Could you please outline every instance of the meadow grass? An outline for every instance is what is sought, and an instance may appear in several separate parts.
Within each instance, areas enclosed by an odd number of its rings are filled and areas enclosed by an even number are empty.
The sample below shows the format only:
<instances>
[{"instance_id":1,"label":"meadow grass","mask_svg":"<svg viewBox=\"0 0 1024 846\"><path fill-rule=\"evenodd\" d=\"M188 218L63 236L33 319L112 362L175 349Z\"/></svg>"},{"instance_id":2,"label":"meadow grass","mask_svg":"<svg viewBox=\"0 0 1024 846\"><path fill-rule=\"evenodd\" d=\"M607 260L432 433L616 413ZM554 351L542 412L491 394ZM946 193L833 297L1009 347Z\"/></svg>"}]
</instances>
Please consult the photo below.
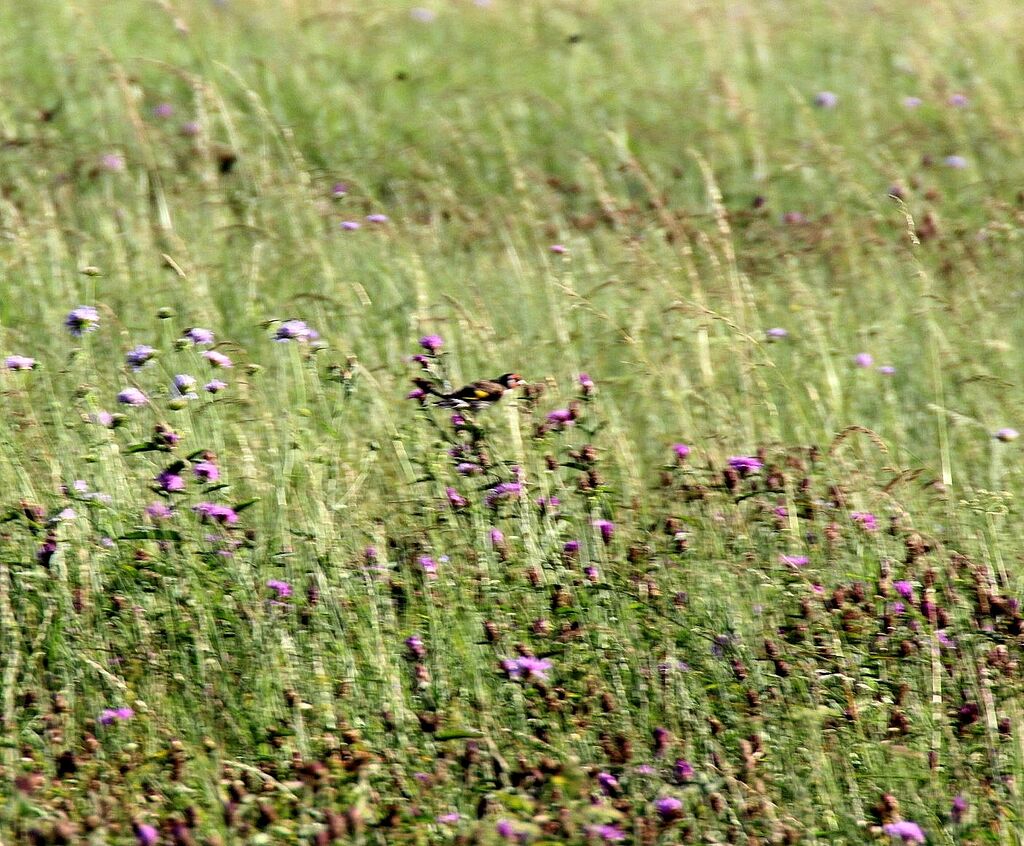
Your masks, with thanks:
<instances>
[{"instance_id":1,"label":"meadow grass","mask_svg":"<svg viewBox=\"0 0 1024 846\"><path fill-rule=\"evenodd\" d=\"M801 843L917 842L1014 844L1024 841L1020 491L1024 305L1020 53L1024 19L1012 2L721 2L404 2L78 1L0 5L0 355L0 391L0 799L0 841L18 843ZM406 395L421 376L452 385L517 370L531 387L464 421ZM432 333L445 341L435 354L418 343Z\"/></svg>"}]
</instances>

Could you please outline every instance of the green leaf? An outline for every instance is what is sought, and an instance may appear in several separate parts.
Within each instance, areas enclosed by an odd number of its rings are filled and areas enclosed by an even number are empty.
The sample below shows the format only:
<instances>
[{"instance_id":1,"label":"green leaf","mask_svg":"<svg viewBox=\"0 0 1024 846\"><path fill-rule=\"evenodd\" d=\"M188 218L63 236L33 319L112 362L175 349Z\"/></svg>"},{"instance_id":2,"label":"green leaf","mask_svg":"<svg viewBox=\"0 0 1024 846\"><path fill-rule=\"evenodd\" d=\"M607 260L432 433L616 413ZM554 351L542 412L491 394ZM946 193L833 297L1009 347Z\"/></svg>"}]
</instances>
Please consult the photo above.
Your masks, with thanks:
<instances>
[{"instance_id":1,"label":"green leaf","mask_svg":"<svg viewBox=\"0 0 1024 846\"><path fill-rule=\"evenodd\" d=\"M181 535L179 531L168 529L141 529L126 533L118 538L118 540L168 540L181 541Z\"/></svg>"},{"instance_id":2,"label":"green leaf","mask_svg":"<svg viewBox=\"0 0 1024 846\"><path fill-rule=\"evenodd\" d=\"M260 497L256 497L232 506L233 509L237 514L249 508L260 501Z\"/></svg>"},{"instance_id":3,"label":"green leaf","mask_svg":"<svg viewBox=\"0 0 1024 846\"><path fill-rule=\"evenodd\" d=\"M484 738L484 733L474 729L457 727L444 731L438 732L435 736L437 740L476 739Z\"/></svg>"}]
</instances>

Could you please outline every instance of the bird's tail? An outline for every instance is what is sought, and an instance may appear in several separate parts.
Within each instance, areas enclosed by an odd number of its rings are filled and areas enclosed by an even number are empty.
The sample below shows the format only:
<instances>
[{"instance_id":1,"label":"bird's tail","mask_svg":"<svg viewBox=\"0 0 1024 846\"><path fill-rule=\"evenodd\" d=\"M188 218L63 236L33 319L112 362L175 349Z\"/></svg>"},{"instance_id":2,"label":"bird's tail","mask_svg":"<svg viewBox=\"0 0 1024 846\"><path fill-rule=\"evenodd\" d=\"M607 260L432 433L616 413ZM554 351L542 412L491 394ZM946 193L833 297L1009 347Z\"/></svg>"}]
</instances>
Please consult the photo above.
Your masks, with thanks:
<instances>
[{"instance_id":1,"label":"bird's tail","mask_svg":"<svg viewBox=\"0 0 1024 846\"><path fill-rule=\"evenodd\" d=\"M446 399L447 395L439 391L434 383L428 379L420 377L416 377L412 381L414 385L425 393L442 399Z\"/></svg>"}]
</instances>

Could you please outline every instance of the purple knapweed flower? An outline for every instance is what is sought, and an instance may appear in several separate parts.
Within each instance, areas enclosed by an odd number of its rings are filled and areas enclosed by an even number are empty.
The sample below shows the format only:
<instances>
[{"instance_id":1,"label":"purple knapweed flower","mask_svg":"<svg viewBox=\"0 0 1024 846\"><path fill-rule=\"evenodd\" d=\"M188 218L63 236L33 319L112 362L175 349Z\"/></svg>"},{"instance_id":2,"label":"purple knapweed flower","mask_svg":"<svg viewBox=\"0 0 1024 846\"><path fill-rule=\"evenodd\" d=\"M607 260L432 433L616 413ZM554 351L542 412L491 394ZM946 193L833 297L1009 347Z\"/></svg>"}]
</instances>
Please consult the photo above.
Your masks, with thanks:
<instances>
[{"instance_id":1,"label":"purple knapweed flower","mask_svg":"<svg viewBox=\"0 0 1024 846\"><path fill-rule=\"evenodd\" d=\"M480 466L471 462L461 462L455 466L456 472L464 476L476 475L483 472Z\"/></svg>"},{"instance_id":2,"label":"purple knapweed flower","mask_svg":"<svg viewBox=\"0 0 1024 846\"><path fill-rule=\"evenodd\" d=\"M766 330L765 333L766 339L770 341L787 338L789 334L786 329L779 327L774 327Z\"/></svg>"},{"instance_id":3,"label":"purple knapweed flower","mask_svg":"<svg viewBox=\"0 0 1024 846\"><path fill-rule=\"evenodd\" d=\"M593 521L592 525L599 530L602 540L605 544L609 544L613 538L615 530L614 522L604 519L598 519Z\"/></svg>"},{"instance_id":4,"label":"purple knapweed flower","mask_svg":"<svg viewBox=\"0 0 1024 846\"><path fill-rule=\"evenodd\" d=\"M34 369L36 365L36 360L30 357L15 354L7 357L5 360L5 367L10 371L21 371Z\"/></svg>"},{"instance_id":5,"label":"purple knapweed flower","mask_svg":"<svg viewBox=\"0 0 1024 846\"><path fill-rule=\"evenodd\" d=\"M100 164L103 169L112 172L122 172L125 168L125 159L120 153L107 153L100 157Z\"/></svg>"},{"instance_id":6,"label":"purple knapweed flower","mask_svg":"<svg viewBox=\"0 0 1024 846\"><path fill-rule=\"evenodd\" d=\"M568 248L562 244L554 244L549 247L549 252L556 254L565 254L568 252Z\"/></svg>"},{"instance_id":7,"label":"purple knapweed flower","mask_svg":"<svg viewBox=\"0 0 1024 846\"><path fill-rule=\"evenodd\" d=\"M159 490L166 492L178 492L184 490L185 486L185 482L183 477L177 473L167 470L163 470L154 478Z\"/></svg>"},{"instance_id":8,"label":"purple knapweed flower","mask_svg":"<svg viewBox=\"0 0 1024 846\"><path fill-rule=\"evenodd\" d=\"M137 846L155 846L159 841L159 832L154 826L143 823L133 823L132 827L136 840Z\"/></svg>"},{"instance_id":9,"label":"purple knapweed flower","mask_svg":"<svg viewBox=\"0 0 1024 846\"><path fill-rule=\"evenodd\" d=\"M186 137L196 137L200 132L200 124L196 121L187 121L181 125L180 130L181 134Z\"/></svg>"},{"instance_id":10,"label":"purple knapweed flower","mask_svg":"<svg viewBox=\"0 0 1024 846\"><path fill-rule=\"evenodd\" d=\"M266 581L266 586L275 592L278 600L289 598L293 593L293 588L291 584L285 581L274 579L270 579Z\"/></svg>"},{"instance_id":11,"label":"purple knapweed flower","mask_svg":"<svg viewBox=\"0 0 1024 846\"><path fill-rule=\"evenodd\" d=\"M452 812L446 814L440 815L436 818L438 823L445 824L454 824L459 822L462 816L457 812Z\"/></svg>"},{"instance_id":12,"label":"purple knapweed flower","mask_svg":"<svg viewBox=\"0 0 1024 846\"><path fill-rule=\"evenodd\" d=\"M207 329L196 327L185 329L183 335L194 344L199 345L212 345L215 341L214 333Z\"/></svg>"},{"instance_id":13,"label":"purple knapweed flower","mask_svg":"<svg viewBox=\"0 0 1024 846\"><path fill-rule=\"evenodd\" d=\"M877 372L881 374L881 375L890 376L894 375L896 371L896 367L889 365L882 365L877 368Z\"/></svg>"},{"instance_id":14,"label":"purple knapweed flower","mask_svg":"<svg viewBox=\"0 0 1024 846\"><path fill-rule=\"evenodd\" d=\"M564 543L563 548L563 554L568 557L576 556L579 552L580 548L580 540L569 540Z\"/></svg>"},{"instance_id":15,"label":"purple knapweed flower","mask_svg":"<svg viewBox=\"0 0 1024 846\"><path fill-rule=\"evenodd\" d=\"M192 508L199 515L202 522L214 522L222 524L235 524L238 520L238 516L236 512L228 506L222 504L210 502L200 502Z\"/></svg>"},{"instance_id":16,"label":"purple knapweed flower","mask_svg":"<svg viewBox=\"0 0 1024 846\"><path fill-rule=\"evenodd\" d=\"M994 437L998 440L1005 443L1016 440L1019 436L1019 432L1012 428L1006 427L995 432Z\"/></svg>"},{"instance_id":17,"label":"purple knapweed flower","mask_svg":"<svg viewBox=\"0 0 1024 846\"><path fill-rule=\"evenodd\" d=\"M135 407L148 404L148 399L142 391L134 387L128 387L117 394L117 401L122 404Z\"/></svg>"},{"instance_id":18,"label":"purple knapweed flower","mask_svg":"<svg viewBox=\"0 0 1024 846\"><path fill-rule=\"evenodd\" d=\"M675 763L675 773L678 779L685 782L689 781L695 776L695 771L692 765L686 759L677 759Z\"/></svg>"},{"instance_id":19,"label":"purple knapweed flower","mask_svg":"<svg viewBox=\"0 0 1024 846\"><path fill-rule=\"evenodd\" d=\"M227 388L227 383L217 379L214 379L204 385L204 390L209 393L215 394Z\"/></svg>"},{"instance_id":20,"label":"purple knapweed flower","mask_svg":"<svg viewBox=\"0 0 1024 846\"><path fill-rule=\"evenodd\" d=\"M522 493L522 485L517 482L502 482L490 489L486 494L484 500L485 504L491 508L496 508L499 503L503 501L518 498Z\"/></svg>"},{"instance_id":21,"label":"purple knapweed flower","mask_svg":"<svg viewBox=\"0 0 1024 846\"><path fill-rule=\"evenodd\" d=\"M419 341L420 346L430 354L435 356L442 347L444 343L443 338L439 335L435 334L432 334L421 337Z\"/></svg>"},{"instance_id":22,"label":"purple knapweed flower","mask_svg":"<svg viewBox=\"0 0 1024 846\"><path fill-rule=\"evenodd\" d=\"M382 214L378 213L374 213L366 216L366 221L372 223L379 224L388 222L389 219L387 215Z\"/></svg>"},{"instance_id":23,"label":"purple knapweed flower","mask_svg":"<svg viewBox=\"0 0 1024 846\"><path fill-rule=\"evenodd\" d=\"M499 819L495 825L495 829L498 835L506 839L512 839L515 835L515 828L512 822L506 819Z\"/></svg>"},{"instance_id":24,"label":"purple knapweed flower","mask_svg":"<svg viewBox=\"0 0 1024 846\"><path fill-rule=\"evenodd\" d=\"M433 580L437 578L438 568L437 562L432 558L428 556L422 556L417 560L427 578Z\"/></svg>"},{"instance_id":25,"label":"purple knapweed flower","mask_svg":"<svg viewBox=\"0 0 1024 846\"><path fill-rule=\"evenodd\" d=\"M680 462L682 462L691 454L692 450L690 446L682 443L676 443L672 445L672 450Z\"/></svg>"},{"instance_id":26,"label":"purple knapweed flower","mask_svg":"<svg viewBox=\"0 0 1024 846\"><path fill-rule=\"evenodd\" d=\"M854 512L850 515L852 520L860 525L865 531L872 532L876 531L878 527L877 517L873 514L869 512Z\"/></svg>"},{"instance_id":27,"label":"purple knapweed flower","mask_svg":"<svg viewBox=\"0 0 1024 846\"><path fill-rule=\"evenodd\" d=\"M122 707L114 709L105 709L101 714L98 721L103 725L110 725L118 721L124 721L130 719L134 716L134 711L129 707Z\"/></svg>"},{"instance_id":28,"label":"purple knapweed flower","mask_svg":"<svg viewBox=\"0 0 1024 846\"><path fill-rule=\"evenodd\" d=\"M496 528L492 528L489 532L489 538L491 545L497 547L503 545L505 542L505 537L502 531Z\"/></svg>"},{"instance_id":29,"label":"purple knapweed flower","mask_svg":"<svg viewBox=\"0 0 1024 846\"><path fill-rule=\"evenodd\" d=\"M450 487L446 487L446 496L449 503L453 508L458 509L465 507L469 502L454 488L449 486Z\"/></svg>"},{"instance_id":30,"label":"purple knapweed flower","mask_svg":"<svg viewBox=\"0 0 1024 846\"><path fill-rule=\"evenodd\" d=\"M913 585L908 581L904 580L900 580L893 583L893 587L900 596L907 601L911 601L913 596Z\"/></svg>"},{"instance_id":31,"label":"purple knapweed flower","mask_svg":"<svg viewBox=\"0 0 1024 846\"><path fill-rule=\"evenodd\" d=\"M212 366L220 368L229 368L233 367L233 362L229 357L215 350L209 350L202 353L203 356Z\"/></svg>"},{"instance_id":32,"label":"purple knapweed flower","mask_svg":"<svg viewBox=\"0 0 1024 846\"><path fill-rule=\"evenodd\" d=\"M739 473L744 476L755 472L759 470L763 467L763 463L759 458L752 456L732 456L727 459L728 466Z\"/></svg>"},{"instance_id":33,"label":"purple knapweed flower","mask_svg":"<svg viewBox=\"0 0 1024 846\"><path fill-rule=\"evenodd\" d=\"M566 408L562 408L553 410L546 415L547 428L557 430L566 428L572 426L577 416L572 409Z\"/></svg>"},{"instance_id":34,"label":"purple knapweed flower","mask_svg":"<svg viewBox=\"0 0 1024 846\"><path fill-rule=\"evenodd\" d=\"M596 385L588 373L580 373L578 376L578 381L582 391L585 396L591 396L596 389Z\"/></svg>"},{"instance_id":35,"label":"purple knapweed flower","mask_svg":"<svg viewBox=\"0 0 1024 846\"><path fill-rule=\"evenodd\" d=\"M916 96L906 96L902 102L904 107L910 109L915 109L921 106L923 102L921 98Z\"/></svg>"},{"instance_id":36,"label":"purple knapweed flower","mask_svg":"<svg viewBox=\"0 0 1024 846\"><path fill-rule=\"evenodd\" d=\"M853 357L853 363L859 368L870 368L874 362L873 357L870 353L862 352Z\"/></svg>"},{"instance_id":37,"label":"purple knapweed flower","mask_svg":"<svg viewBox=\"0 0 1024 846\"><path fill-rule=\"evenodd\" d=\"M952 801L950 812L950 818L954 823L959 824L962 820L968 809L968 803L965 797L958 795Z\"/></svg>"},{"instance_id":38,"label":"purple knapweed flower","mask_svg":"<svg viewBox=\"0 0 1024 846\"><path fill-rule=\"evenodd\" d=\"M99 315L96 309L91 306L80 306L70 311L65 320L65 325L73 336L78 337L82 336L84 333L93 331L98 327L99 319Z\"/></svg>"},{"instance_id":39,"label":"purple knapweed flower","mask_svg":"<svg viewBox=\"0 0 1024 846\"><path fill-rule=\"evenodd\" d=\"M611 774L607 772L599 772L596 778L600 789L607 795L612 795L619 791L620 785L617 779Z\"/></svg>"},{"instance_id":40,"label":"purple knapweed flower","mask_svg":"<svg viewBox=\"0 0 1024 846\"><path fill-rule=\"evenodd\" d=\"M968 162L965 157L958 155L948 155L943 161L946 167L953 169L964 169L968 167Z\"/></svg>"},{"instance_id":41,"label":"purple knapweed flower","mask_svg":"<svg viewBox=\"0 0 1024 846\"><path fill-rule=\"evenodd\" d=\"M634 773L643 776L655 775L656 771L655 767L649 764L641 764L634 768Z\"/></svg>"},{"instance_id":42,"label":"purple knapweed flower","mask_svg":"<svg viewBox=\"0 0 1024 846\"><path fill-rule=\"evenodd\" d=\"M421 659L425 657L426 651L423 641L418 635L412 635L405 640L405 644L411 654L417 659Z\"/></svg>"},{"instance_id":43,"label":"purple knapweed flower","mask_svg":"<svg viewBox=\"0 0 1024 846\"><path fill-rule=\"evenodd\" d=\"M884 833L889 836L900 840L904 843L924 844L926 840L925 836L920 826L916 823L908 821L900 821L898 822L890 823L883 826Z\"/></svg>"},{"instance_id":44,"label":"purple knapweed flower","mask_svg":"<svg viewBox=\"0 0 1024 846\"><path fill-rule=\"evenodd\" d=\"M956 645L954 640L943 630L936 630L936 638L941 646L947 649L955 649Z\"/></svg>"},{"instance_id":45,"label":"purple knapweed flower","mask_svg":"<svg viewBox=\"0 0 1024 846\"><path fill-rule=\"evenodd\" d=\"M306 341L315 340L319 337L318 333L307 325L304 321L296 319L291 319L282 322L277 328L275 334L275 341L282 342L293 340Z\"/></svg>"},{"instance_id":46,"label":"purple knapweed flower","mask_svg":"<svg viewBox=\"0 0 1024 846\"><path fill-rule=\"evenodd\" d=\"M337 182L332 186L331 193L332 197L337 198L341 198L347 195L347 186L345 183Z\"/></svg>"},{"instance_id":47,"label":"purple knapweed flower","mask_svg":"<svg viewBox=\"0 0 1024 846\"><path fill-rule=\"evenodd\" d=\"M782 217L783 223L790 225L799 225L807 223L807 217L802 212L796 211L788 211Z\"/></svg>"},{"instance_id":48,"label":"purple knapweed flower","mask_svg":"<svg viewBox=\"0 0 1024 846\"><path fill-rule=\"evenodd\" d=\"M202 461L197 463L193 467L193 472L195 476L199 481L208 483L215 482L219 479L219 469L216 464L210 461Z\"/></svg>"},{"instance_id":49,"label":"purple knapweed flower","mask_svg":"<svg viewBox=\"0 0 1024 846\"><path fill-rule=\"evenodd\" d=\"M605 842L619 842L626 839L626 835L622 830L611 824L592 824L585 827L588 834Z\"/></svg>"},{"instance_id":50,"label":"purple knapweed flower","mask_svg":"<svg viewBox=\"0 0 1024 846\"><path fill-rule=\"evenodd\" d=\"M407 400L424 401L427 395L427 392L421 388L417 387L409 391L406 395Z\"/></svg>"},{"instance_id":51,"label":"purple knapweed flower","mask_svg":"<svg viewBox=\"0 0 1024 846\"><path fill-rule=\"evenodd\" d=\"M595 583L599 581L600 577L599 571L596 567L591 565L584 568L584 574L590 582Z\"/></svg>"},{"instance_id":52,"label":"purple knapweed flower","mask_svg":"<svg viewBox=\"0 0 1024 846\"><path fill-rule=\"evenodd\" d=\"M358 230L361 225L358 221L352 220L345 220L340 223L340 228L344 230L349 231Z\"/></svg>"},{"instance_id":53,"label":"purple knapweed flower","mask_svg":"<svg viewBox=\"0 0 1024 846\"><path fill-rule=\"evenodd\" d=\"M683 804L679 799L669 796L665 796L656 800L654 804L655 809L659 816L665 821L670 821L676 819L681 815Z\"/></svg>"},{"instance_id":54,"label":"purple knapweed flower","mask_svg":"<svg viewBox=\"0 0 1024 846\"><path fill-rule=\"evenodd\" d=\"M814 101L815 106L825 109L831 109L836 107L838 103L838 95L830 91L822 91L815 94Z\"/></svg>"},{"instance_id":55,"label":"purple knapweed flower","mask_svg":"<svg viewBox=\"0 0 1024 846\"><path fill-rule=\"evenodd\" d=\"M547 674L553 665L549 660L528 656L522 656L512 659L505 659L502 663L502 667L511 679L518 679L547 681Z\"/></svg>"},{"instance_id":56,"label":"purple knapweed flower","mask_svg":"<svg viewBox=\"0 0 1024 846\"><path fill-rule=\"evenodd\" d=\"M57 550L57 541L55 535L49 534L36 551L36 559L39 564L45 567L49 565Z\"/></svg>"},{"instance_id":57,"label":"purple knapweed flower","mask_svg":"<svg viewBox=\"0 0 1024 846\"><path fill-rule=\"evenodd\" d=\"M138 345L126 354L126 364L131 368L136 371L140 369L153 359L156 354L156 349L147 345Z\"/></svg>"},{"instance_id":58,"label":"purple knapweed flower","mask_svg":"<svg viewBox=\"0 0 1024 846\"><path fill-rule=\"evenodd\" d=\"M905 612L906 608L905 603L898 601L888 604L888 611L894 615L899 616Z\"/></svg>"},{"instance_id":59,"label":"purple knapweed flower","mask_svg":"<svg viewBox=\"0 0 1024 846\"><path fill-rule=\"evenodd\" d=\"M778 557L782 563L795 568L799 568L807 565L810 562L808 556L802 555L790 555L782 554Z\"/></svg>"},{"instance_id":60,"label":"purple knapweed flower","mask_svg":"<svg viewBox=\"0 0 1024 846\"><path fill-rule=\"evenodd\" d=\"M167 102L159 104L153 108L153 115L158 118L165 119L172 117L174 113L174 106Z\"/></svg>"},{"instance_id":61,"label":"purple knapweed flower","mask_svg":"<svg viewBox=\"0 0 1024 846\"><path fill-rule=\"evenodd\" d=\"M153 502L145 508L146 515L155 520L162 520L171 518L174 515L172 509L162 502Z\"/></svg>"}]
</instances>

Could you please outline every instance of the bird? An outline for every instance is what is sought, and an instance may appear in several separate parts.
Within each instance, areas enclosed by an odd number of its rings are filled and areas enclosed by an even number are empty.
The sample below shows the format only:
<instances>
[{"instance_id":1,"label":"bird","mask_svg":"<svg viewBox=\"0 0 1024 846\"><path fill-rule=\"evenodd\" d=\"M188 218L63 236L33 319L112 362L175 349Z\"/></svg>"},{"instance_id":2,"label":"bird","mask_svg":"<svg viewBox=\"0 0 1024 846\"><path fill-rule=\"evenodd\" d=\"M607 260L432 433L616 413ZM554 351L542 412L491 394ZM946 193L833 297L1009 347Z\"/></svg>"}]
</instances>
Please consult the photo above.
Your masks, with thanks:
<instances>
[{"instance_id":1,"label":"bird","mask_svg":"<svg viewBox=\"0 0 1024 846\"><path fill-rule=\"evenodd\" d=\"M436 405L440 407L475 412L490 408L502 399L506 392L527 384L517 373L505 373L492 380L478 380L450 393L443 393L427 380L416 380L417 387L437 398Z\"/></svg>"}]
</instances>

